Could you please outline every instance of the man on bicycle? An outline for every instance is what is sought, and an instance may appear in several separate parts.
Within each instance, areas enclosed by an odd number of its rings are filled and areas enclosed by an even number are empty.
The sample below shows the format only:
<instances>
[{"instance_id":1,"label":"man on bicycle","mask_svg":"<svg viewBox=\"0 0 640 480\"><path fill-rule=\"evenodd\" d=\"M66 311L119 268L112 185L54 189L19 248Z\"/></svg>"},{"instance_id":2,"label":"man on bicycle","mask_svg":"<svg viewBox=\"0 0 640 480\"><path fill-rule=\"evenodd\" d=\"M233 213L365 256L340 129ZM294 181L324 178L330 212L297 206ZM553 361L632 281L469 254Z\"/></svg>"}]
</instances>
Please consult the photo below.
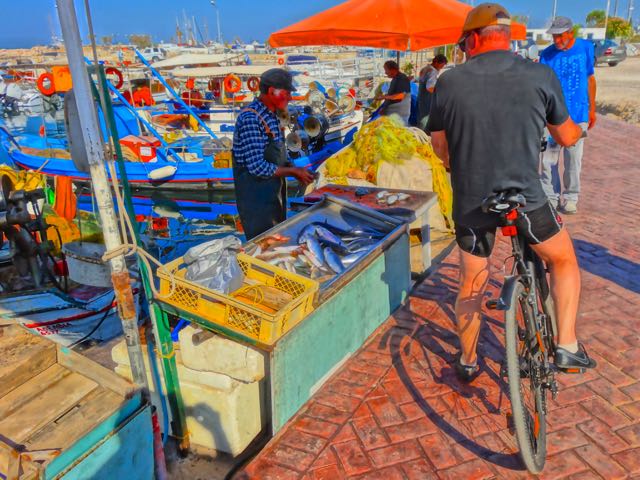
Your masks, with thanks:
<instances>
[{"instance_id":1,"label":"man on bicycle","mask_svg":"<svg viewBox=\"0 0 640 480\"><path fill-rule=\"evenodd\" d=\"M518 189L527 198L517 225L535 251L549 266L551 277L551 287L559 326L555 364L561 368L593 368L595 363L577 341L575 327L580 291L580 273L572 243L560 217L546 198L539 179L540 138L546 125L557 144L570 147L582 137L582 129L569 118L559 80L550 68L524 59L510 51L511 19L506 9L498 4L483 3L468 13L459 45L469 58L466 63L442 74L434 95L427 129L431 132L434 151L451 170L454 199L453 215L457 242L461 251L459 291L455 307L461 351L456 359L455 370L460 380L471 381L478 372L476 349L479 335L483 297L489 276L488 258L492 251L500 215L481 212L482 200L495 192L511 189Z\"/></svg>"}]
</instances>

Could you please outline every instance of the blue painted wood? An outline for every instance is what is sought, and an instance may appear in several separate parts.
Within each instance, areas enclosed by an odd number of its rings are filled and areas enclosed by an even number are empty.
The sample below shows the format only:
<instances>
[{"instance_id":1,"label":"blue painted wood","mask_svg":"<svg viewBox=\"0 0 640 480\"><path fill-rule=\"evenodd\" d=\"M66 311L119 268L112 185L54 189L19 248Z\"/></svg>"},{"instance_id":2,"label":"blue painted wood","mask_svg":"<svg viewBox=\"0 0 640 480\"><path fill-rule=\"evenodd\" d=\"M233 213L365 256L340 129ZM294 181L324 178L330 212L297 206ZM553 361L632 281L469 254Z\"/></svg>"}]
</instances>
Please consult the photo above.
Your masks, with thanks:
<instances>
[{"instance_id":1,"label":"blue painted wood","mask_svg":"<svg viewBox=\"0 0 640 480\"><path fill-rule=\"evenodd\" d=\"M76 442L69 448L65 450L57 457L52 462L47 465L45 472L45 479L52 479L90 452L101 442L107 437L114 434L117 429L131 418L143 405L141 393L137 392L134 396L126 401L119 410L94 428L94 429ZM143 427L138 427L142 430L146 430L148 434L152 434L150 419L148 425ZM133 443L131 448L138 448Z\"/></svg>"},{"instance_id":2,"label":"blue painted wood","mask_svg":"<svg viewBox=\"0 0 640 480\"><path fill-rule=\"evenodd\" d=\"M406 298L410 289L409 237L405 232L381 255L291 331L277 342L270 358L272 421L273 434L277 432L302 406L335 369L342 362L360 347L376 328L384 322L389 316Z\"/></svg>"},{"instance_id":3,"label":"blue painted wood","mask_svg":"<svg viewBox=\"0 0 640 480\"><path fill-rule=\"evenodd\" d=\"M151 410L149 405L135 414L117 430L113 432L87 454L82 459L59 478L66 480L120 480L129 479L142 480L154 478L153 439L151 423Z\"/></svg>"}]
</instances>

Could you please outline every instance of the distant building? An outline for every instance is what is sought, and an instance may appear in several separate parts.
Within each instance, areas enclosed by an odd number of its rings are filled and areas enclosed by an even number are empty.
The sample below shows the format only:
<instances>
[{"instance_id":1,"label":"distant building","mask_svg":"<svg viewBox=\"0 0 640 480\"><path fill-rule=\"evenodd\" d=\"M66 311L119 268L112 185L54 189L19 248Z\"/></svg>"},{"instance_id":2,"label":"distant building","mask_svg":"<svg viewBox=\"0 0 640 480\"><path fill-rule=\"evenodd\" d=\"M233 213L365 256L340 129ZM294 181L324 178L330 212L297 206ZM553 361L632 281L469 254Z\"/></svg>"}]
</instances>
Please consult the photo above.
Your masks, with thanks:
<instances>
[{"instance_id":1,"label":"distant building","mask_svg":"<svg viewBox=\"0 0 640 480\"><path fill-rule=\"evenodd\" d=\"M605 28L592 28L584 27L579 29L579 37L591 40L601 40L605 39ZM527 31L527 37L537 42L552 42L552 35L548 34L546 28L529 28Z\"/></svg>"}]
</instances>

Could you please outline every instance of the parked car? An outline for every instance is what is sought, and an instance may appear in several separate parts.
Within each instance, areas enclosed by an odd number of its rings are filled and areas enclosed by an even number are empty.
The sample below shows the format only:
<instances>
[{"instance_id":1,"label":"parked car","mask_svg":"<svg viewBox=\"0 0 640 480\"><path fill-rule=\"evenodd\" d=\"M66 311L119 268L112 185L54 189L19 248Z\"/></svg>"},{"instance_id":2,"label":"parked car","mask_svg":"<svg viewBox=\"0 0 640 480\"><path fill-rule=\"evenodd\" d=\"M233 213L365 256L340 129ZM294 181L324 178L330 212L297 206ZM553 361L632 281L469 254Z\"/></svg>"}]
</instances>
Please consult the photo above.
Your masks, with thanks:
<instances>
[{"instance_id":1,"label":"parked car","mask_svg":"<svg viewBox=\"0 0 640 480\"><path fill-rule=\"evenodd\" d=\"M539 56L540 48L533 39L528 39L525 41L517 42L515 49L516 53L524 58L537 62L539 61Z\"/></svg>"},{"instance_id":2,"label":"parked car","mask_svg":"<svg viewBox=\"0 0 640 480\"><path fill-rule=\"evenodd\" d=\"M615 66L622 61L626 59L626 47L618 44L618 43L612 40L607 39L605 40L593 40L595 57L595 65L605 63L612 67Z\"/></svg>"},{"instance_id":3,"label":"parked car","mask_svg":"<svg viewBox=\"0 0 640 480\"><path fill-rule=\"evenodd\" d=\"M162 60L166 58L166 52L164 49L157 47L149 47L144 49L141 53L144 58L148 61L155 62Z\"/></svg>"}]
</instances>

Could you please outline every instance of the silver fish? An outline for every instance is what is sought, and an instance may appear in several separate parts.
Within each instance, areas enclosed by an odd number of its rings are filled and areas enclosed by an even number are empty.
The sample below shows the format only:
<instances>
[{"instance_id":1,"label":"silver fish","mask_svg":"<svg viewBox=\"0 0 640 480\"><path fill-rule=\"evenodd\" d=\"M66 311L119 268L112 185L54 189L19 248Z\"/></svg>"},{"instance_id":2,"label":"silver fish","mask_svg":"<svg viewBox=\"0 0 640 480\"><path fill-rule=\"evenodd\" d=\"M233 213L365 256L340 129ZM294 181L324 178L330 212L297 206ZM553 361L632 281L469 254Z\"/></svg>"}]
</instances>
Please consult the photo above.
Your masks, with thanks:
<instances>
[{"instance_id":1,"label":"silver fish","mask_svg":"<svg viewBox=\"0 0 640 480\"><path fill-rule=\"evenodd\" d=\"M339 256L329 247L325 247L323 251L327 265L331 268L331 270L337 274L342 273L345 269L344 265L343 265Z\"/></svg>"},{"instance_id":2,"label":"silver fish","mask_svg":"<svg viewBox=\"0 0 640 480\"><path fill-rule=\"evenodd\" d=\"M315 225L315 234L318 238L318 239L327 244L338 247L342 249L346 249L346 246L342 240L336 235L328 229L318 225Z\"/></svg>"},{"instance_id":3,"label":"silver fish","mask_svg":"<svg viewBox=\"0 0 640 480\"><path fill-rule=\"evenodd\" d=\"M324 263L324 257L322 247L320 243L317 238L313 237L307 239L306 244L308 251L312 253L321 263Z\"/></svg>"},{"instance_id":4,"label":"silver fish","mask_svg":"<svg viewBox=\"0 0 640 480\"><path fill-rule=\"evenodd\" d=\"M386 199L386 204L388 205L392 205L398 201L398 195L389 195Z\"/></svg>"},{"instance_id":5,"label":"silver fish","mask_svg":"<svg viewBox=\"0 0 640 480\"><path fill-rule=\"evenodd\" d=\"M341 258L341 261L344 266L347 266L352 264L359 260L364 254L366 250L366 249L359 252L349 254Z\"/></svg>"}]
</instances>

